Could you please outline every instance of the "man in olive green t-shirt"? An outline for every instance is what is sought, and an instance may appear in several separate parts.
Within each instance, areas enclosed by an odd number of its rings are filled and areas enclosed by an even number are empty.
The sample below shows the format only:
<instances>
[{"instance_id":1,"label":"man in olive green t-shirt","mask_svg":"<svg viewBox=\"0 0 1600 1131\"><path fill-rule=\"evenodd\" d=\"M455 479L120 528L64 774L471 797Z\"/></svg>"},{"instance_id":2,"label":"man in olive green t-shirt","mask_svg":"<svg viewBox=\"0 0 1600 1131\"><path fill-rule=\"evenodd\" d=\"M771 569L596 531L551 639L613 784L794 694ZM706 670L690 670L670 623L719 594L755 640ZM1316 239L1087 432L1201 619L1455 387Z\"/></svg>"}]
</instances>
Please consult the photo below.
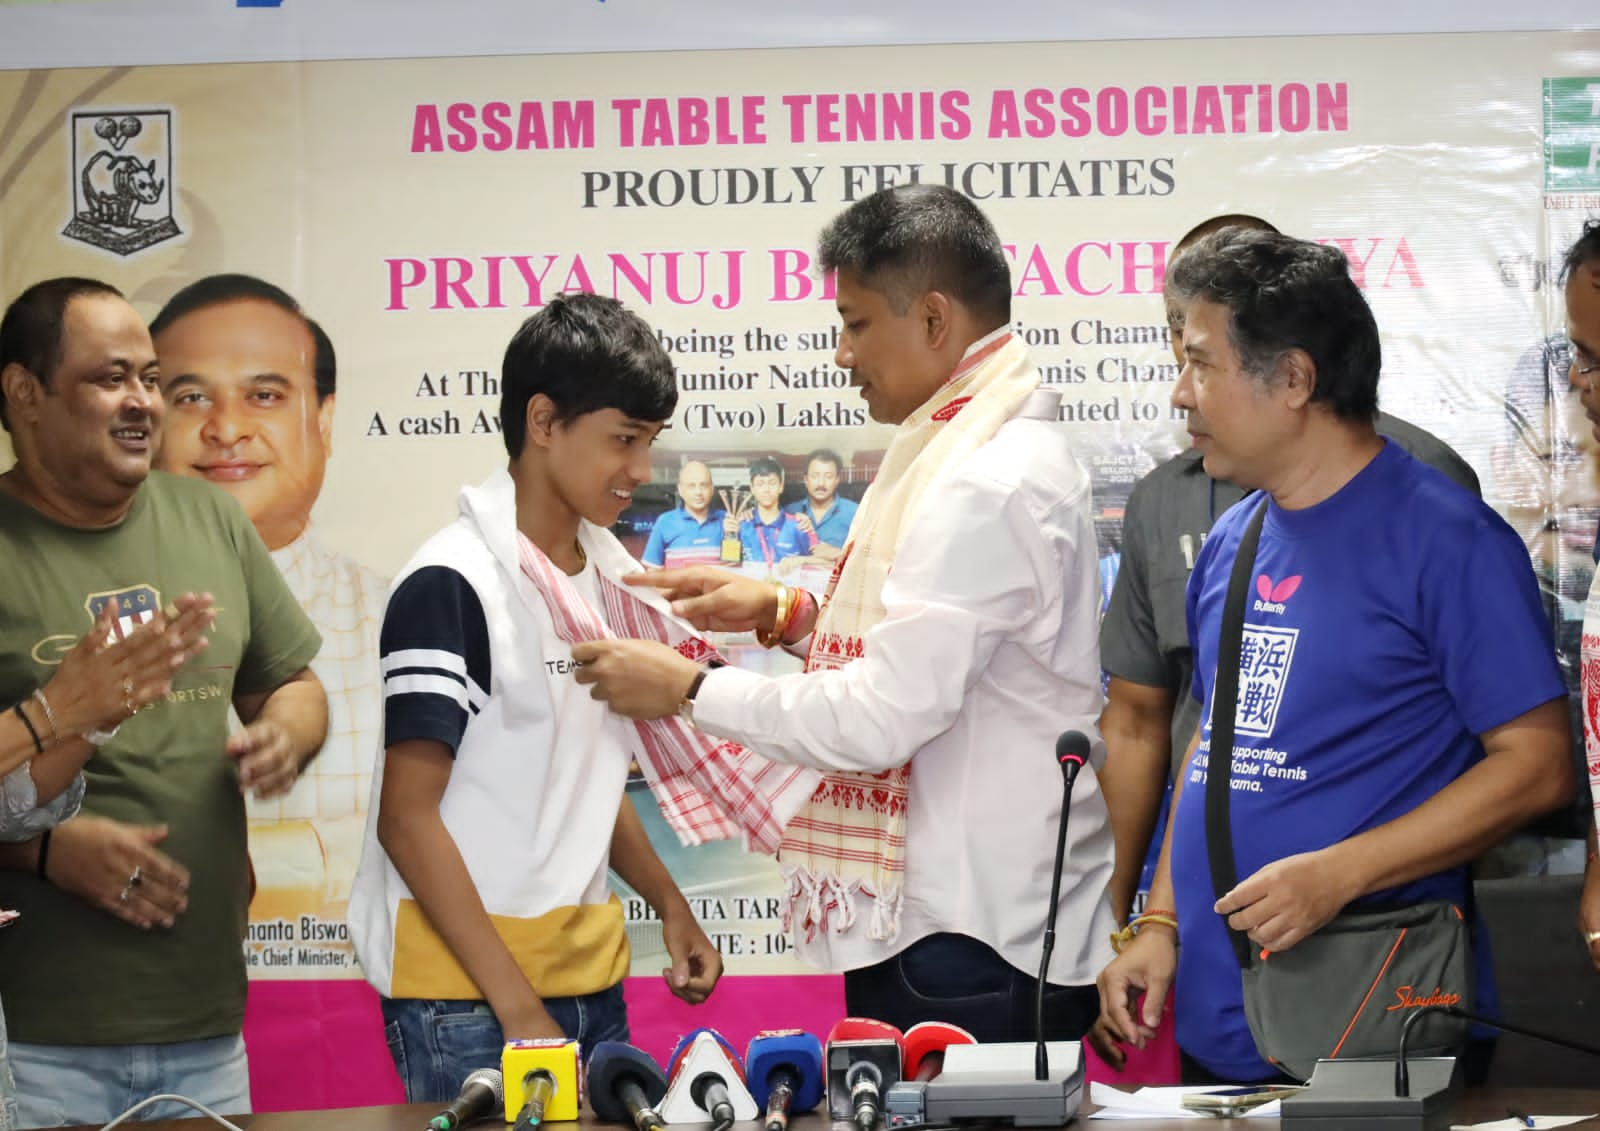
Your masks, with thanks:
<instances>
[{"instance_id":1,"label":"man in olive green t-shirt","mask_svg":"<svg viewBox=\"0 0 1600 1131\"><path fill-rule=\"evenodd\" d=\"M238 504L210 485L150 471L163 414L154 350L142 319L114 288L90 280L58 278L25 290L0 321L0 423L10 432L17 461L0 479L0 554L8 575L0 593L0 704L26 698L111 597L126 628L190 590L214 595L216 617L208 649L173 675L171 693L98 740L82 771L87 785L81 814L59 825L48 839L0 849L0 906L17 908L23 918L0 935L0 998L9 1022L19 1127L108 1122L131 1102L172 1091L226 1112L248 1112L250 1092L241 1032L246 983L242 948L250 886L243 793L272 797L287 791L324 739L327 698L308 666L321 643ZM47 753L32 763L42 800L54 783ZM244 724L229 735L230 703ZM156 1118L186 1113L170 1103Z\"/></svg>"}]
</instances>

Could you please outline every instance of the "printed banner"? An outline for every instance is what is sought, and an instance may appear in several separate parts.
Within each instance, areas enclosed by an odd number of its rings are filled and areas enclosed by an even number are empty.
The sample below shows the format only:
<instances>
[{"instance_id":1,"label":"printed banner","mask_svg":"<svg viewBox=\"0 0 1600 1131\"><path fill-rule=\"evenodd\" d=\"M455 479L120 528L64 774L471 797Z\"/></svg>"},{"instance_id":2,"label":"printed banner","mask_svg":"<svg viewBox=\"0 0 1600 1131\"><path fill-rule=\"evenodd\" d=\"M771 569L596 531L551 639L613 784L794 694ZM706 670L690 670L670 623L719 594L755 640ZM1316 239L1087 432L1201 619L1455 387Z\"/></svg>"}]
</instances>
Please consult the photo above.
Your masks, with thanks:
<instances>
[{"instance_id":1,"label":"printed banner","mask_svg":"<svg viewBox=\"0 0 1600 1131\"><path fill-rule=\"evenodd\" d=\"M0 73L0 289L7 297L52 274L100 276L152 317L181 286L217 272L247 272L285 288L325 332L338 364L325 389L313 382L317 341L295 344L275 412L226 412L200 395L176 397L168 413L161 465L210 479L239 496L327 641L316 665L332 703L330 743L288 799L250 808L257 890L245 948L253 980L251 1045L259 1108L391 1099L376 1011L354 960L343 916L364 827L381 719L375 640L388 581L425 537L452 519L458 490L503 466L498 361L515 327L556 293L580 289L615 295L650 320L677 365L680 403L655 449L655 474L616 529L633 554L655 565L707 560L819 589L887 443L839 366L832 286L813 266L818 231L846 205L890 184L946 183L975 198L995 222L1015 267L1014 325L1063 399L1060 415L1095 483L1099 568L1108 590L1119 557L1121 512L1132 484L1184 444L1183 421L1168 401L1178 372L1159 295L1172 243L1214 213L1247 212L1345 251L1384 331L1383 407L1449 440L1480 472L1487 495L1526 535L1574 662L1600 502L1595 446L1565 385L1557 261L1584 217L1600 210L1600 32L686 53L150 67ZM721 1022L736 1033L794 1021L733 988L749 977L838 1011L837 980L813 994L789 948L776 865L732 846L678 847L643 788L629 787L653 841L728 963L724 998L752 1004ZM633 955L631 999L654 1000L666 959L658 922L635 894L620 889ZM736 662L768 672L795 670L790 659L732 639ZM316 1066L360 1045L369 1071L341 1083ZM225 341L288 341L265 322L214 329ZM635 1012L636 1035L661 1052L677 1033L649 1031L653 1008ZM201 357L215 345L197 331L162 348Z\"/></svg>"}]
</instances>

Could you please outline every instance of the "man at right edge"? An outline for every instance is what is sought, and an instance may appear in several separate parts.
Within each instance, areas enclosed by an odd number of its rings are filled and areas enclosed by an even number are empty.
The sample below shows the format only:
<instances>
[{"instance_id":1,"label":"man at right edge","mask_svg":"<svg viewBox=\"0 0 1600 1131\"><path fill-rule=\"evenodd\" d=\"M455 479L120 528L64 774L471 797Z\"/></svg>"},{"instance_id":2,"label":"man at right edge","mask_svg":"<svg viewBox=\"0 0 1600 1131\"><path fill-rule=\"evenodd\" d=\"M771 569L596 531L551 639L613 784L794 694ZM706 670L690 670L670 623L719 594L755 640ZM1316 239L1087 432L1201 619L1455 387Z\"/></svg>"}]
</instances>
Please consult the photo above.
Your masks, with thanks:
<instances>
[{"instance_id":1,"label":"man at right edge","mask_svg":"<svg viewBox=\"0 0 1600 1131\"><path fill-rule=\"evenodd\" d=\"M1150 896L1151 906L1175 911L1177 928L1148 923L1099 976L1102 1016L1094 1031L1097 1047L1119 1040L1141 1046L1153 1036L1176 978L1176 1033L1187 1082L1271 1080L1280 1074L1257 1050L1244 1016L1241 977L1226 927L1273 953L1289 950L1356 901L1467 903L1467 862L1532 817L1568 801L1573 784L1564 691L1526 549L1510 527L1479 500L1378 435L1374 427L1381 356L1377 325L1339 250L1269 233L1228 229L1200 241L1173 264L1165 293L1182 314L1185 361L1173 393L1210 475L1259 490L1221 517L1199 553L1188 590L1188 628L1195 650L1194 696L1211 703L1224 598L1240 538L1263 495L1267 508L1245 612L1235 747L1224 771L1234 773L1231 819L1239 883L1219 899L1212 890L1204 827L1209 709L1191 746ZM1476 945L1478 1000L1493 998L1487 951ZM1468 1061L1469 1082L1487 1070Z\"/></svg>"}]
</instances>

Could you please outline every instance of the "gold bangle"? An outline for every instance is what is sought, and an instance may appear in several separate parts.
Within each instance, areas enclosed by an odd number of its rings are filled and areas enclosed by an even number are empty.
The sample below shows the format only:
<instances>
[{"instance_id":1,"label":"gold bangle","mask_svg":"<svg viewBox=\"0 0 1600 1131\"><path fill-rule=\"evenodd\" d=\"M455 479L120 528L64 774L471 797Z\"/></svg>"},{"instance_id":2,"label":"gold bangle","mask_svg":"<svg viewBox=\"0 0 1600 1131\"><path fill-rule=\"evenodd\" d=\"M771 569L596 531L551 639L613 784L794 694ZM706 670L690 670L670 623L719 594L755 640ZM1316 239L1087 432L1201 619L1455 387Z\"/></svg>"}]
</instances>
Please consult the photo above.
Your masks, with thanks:
<instances>
[{"instance_id":1,"label":"gold bangle","mask_svg":"<svg viewBox=\"0 0 1600 1131\"><path fill-rule=\"evenodd\" d=\"M782 634L786 626L792 597L789 587L780 583L774 583L776 591L776 607L773 625L770 632L757 631L757 640L762 646L769 649L781 643Z\"/></svg>"}]
</instances>

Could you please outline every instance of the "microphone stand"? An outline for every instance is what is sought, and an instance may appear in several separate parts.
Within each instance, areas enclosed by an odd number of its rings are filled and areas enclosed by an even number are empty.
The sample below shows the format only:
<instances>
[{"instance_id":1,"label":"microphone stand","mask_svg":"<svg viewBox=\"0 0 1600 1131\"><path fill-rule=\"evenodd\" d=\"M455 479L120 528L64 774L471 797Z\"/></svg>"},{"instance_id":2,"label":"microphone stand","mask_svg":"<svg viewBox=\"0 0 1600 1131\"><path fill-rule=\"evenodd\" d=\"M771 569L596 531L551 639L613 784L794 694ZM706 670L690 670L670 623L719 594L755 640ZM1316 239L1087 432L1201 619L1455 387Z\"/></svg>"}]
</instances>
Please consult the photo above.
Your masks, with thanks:
<instances>
[{"instance_id":1,"label":"microphone stand","mask_svg":"<svg viewBox=\"0 0 1600 1131\"><path fill-rule=\"evenodd\" d=\"M1060 888L1064 861L1067 822L1066 818L1077 773L1084 760L1076 754L1060 754L1059 759L1063 773L1062 818L1059 822L1050 896L1043 942L1042 959L1036 987L1035 1016L1036 1028L1035 1081L1048 1081L1049 1071L1044 1022L1047 976L1054 947Z\"/></svg>"},{"instance_id":2,"label":"microphone stand","mask_svg":"<svg viewBox=\"0 0 1600 1131\"><path fill-rule=\"evenodd\" d=\"M1411 1032L1418 1019L1429 1013L1436 1013L1542 1041L1600 1057L1600 1048L1574 1040L1532 1030L1522 1026L1468 1011L1452 1005L1429 1005L1416 1010L1404 1023L1398 1046L1395 1070L1395 1096L1408 1097L1410 1093L1410 1083L1407 1062L1407 1049Z\"/></svg>"}]
</instances>

